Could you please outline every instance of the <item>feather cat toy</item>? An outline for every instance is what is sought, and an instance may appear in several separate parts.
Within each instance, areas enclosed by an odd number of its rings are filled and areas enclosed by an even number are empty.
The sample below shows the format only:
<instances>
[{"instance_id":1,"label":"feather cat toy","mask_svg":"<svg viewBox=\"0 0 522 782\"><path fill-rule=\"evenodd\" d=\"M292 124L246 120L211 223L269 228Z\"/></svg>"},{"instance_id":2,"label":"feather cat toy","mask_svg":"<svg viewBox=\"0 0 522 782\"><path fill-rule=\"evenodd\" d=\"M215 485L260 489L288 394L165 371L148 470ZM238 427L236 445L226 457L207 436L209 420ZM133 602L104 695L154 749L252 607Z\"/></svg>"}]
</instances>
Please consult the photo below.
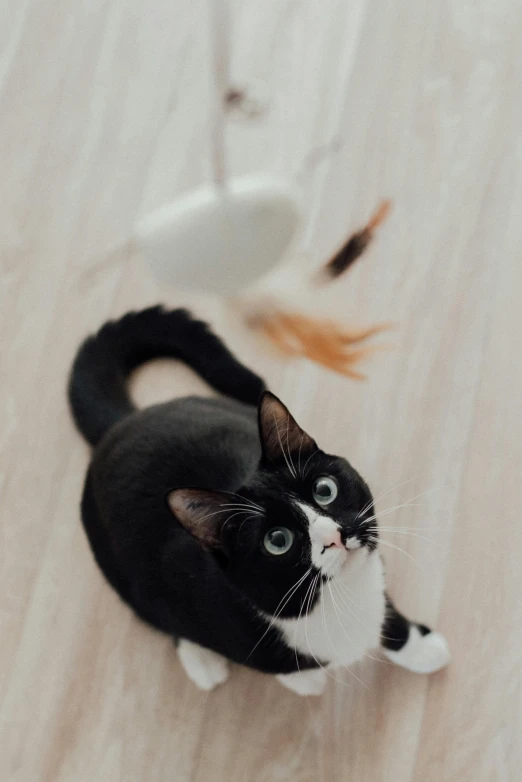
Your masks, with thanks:
<instances>
[{"instance_id":1,"label":"feather cat toy","mask_svg":"<svg viewBox=\"0 0 522 782\"><path fill-rule=\"evenodd\" d=\"M245 319L250 328L258 331L274 344L281 353L289 357L303 357L322 365L331 370L355 379L363 379L365 376L355 368L356 364L378 348L363 344L370 338L386 330L388 325L384 324L358 329L345 329L334 321L306 316L301 314L281 311L276 304L265 303L258 309L246 314ZM309 284L321 286L337 279L345 273L365 251L372 239L375 231L388 215L390 208L390 201L384 200L364 227L353 234L311 280Z\"/></svg>"}]
</instances>

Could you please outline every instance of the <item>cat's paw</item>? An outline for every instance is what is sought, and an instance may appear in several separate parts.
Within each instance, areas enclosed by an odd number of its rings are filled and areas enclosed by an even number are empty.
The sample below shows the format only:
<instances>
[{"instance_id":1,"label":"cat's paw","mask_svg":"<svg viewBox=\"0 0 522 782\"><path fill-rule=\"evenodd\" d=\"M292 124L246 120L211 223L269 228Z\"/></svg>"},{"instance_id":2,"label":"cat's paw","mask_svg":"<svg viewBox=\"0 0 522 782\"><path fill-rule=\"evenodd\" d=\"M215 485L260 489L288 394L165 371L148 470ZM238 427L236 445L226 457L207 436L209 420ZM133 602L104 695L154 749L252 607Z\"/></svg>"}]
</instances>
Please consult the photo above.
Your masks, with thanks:
<instances>
[{"instance_id":1,"label":"cat's paw","mask_svg":"<svg viewBox=\"0 0 522 782\"><path fill-rule=\"evenodd\" d=\"M413 624L410 626L408 639L402 648L396 651L390 650L383 650L386 657L394 663L415 673L426 674L435 672L446 666L450 660L450 654L447 642L444 635Z\"/></svg>"},{"instance_id":2,"label":"cat's paw","mask_svg":"<svg viewBox=\"0 0 522 782\"><path fill-rule=\"evenodd\" d=\"M300 695L305 696L320 696L324 691L327 680L327 674L322 668L318 668L287 674L280 674L276 676L277 680L287 688Z\"/></svg>"},{"instance_id":3,"label":"cat's paw","mask_svg":"<svg viewBox=\"0 0 522 782\"><path fill-rule=\"evenodd\" d=\"M218 685L223 683L227 680L229 673L227 659L209 649L202 647L185 639L181 639L177 648L179 659L187 675L200 689L208 691L213 689Z\"/></svg>"}]
</instances>

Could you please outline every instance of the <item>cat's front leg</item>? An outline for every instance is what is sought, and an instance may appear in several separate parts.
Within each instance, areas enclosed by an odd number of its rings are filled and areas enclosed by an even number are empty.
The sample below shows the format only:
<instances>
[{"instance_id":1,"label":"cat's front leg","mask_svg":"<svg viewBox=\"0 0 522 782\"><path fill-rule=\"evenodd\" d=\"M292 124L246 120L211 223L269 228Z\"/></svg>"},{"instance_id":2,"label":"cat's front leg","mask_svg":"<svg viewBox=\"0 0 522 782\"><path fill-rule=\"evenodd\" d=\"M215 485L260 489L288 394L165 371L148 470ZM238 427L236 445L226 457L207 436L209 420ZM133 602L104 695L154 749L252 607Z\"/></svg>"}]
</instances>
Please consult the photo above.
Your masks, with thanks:
<instances>
[{"instance_id":1,"label":"cat's front leg","mask_svg":"<svg viewBox=\"0 0 522 782\"><path fill-rule=\"evenodd\" d=\"M277 674L276 679L287 688L300 695L305 696L317 696L322 694L325 688L327 681L327 676L326 671L322 668L314 668L287 674Z\"/></svg>"},{"instance_id":2,"label":"cat's front leg","mask_svg":"<svg viewBox=\"0 0 522 782\"><path fill-rule=\"evenodd\" d=\"M435 672L446 666L451 658L447 642L443 635L422 625L411 622L398 612L389 597L386 597L386 614L382 631L381 643L385 656L391 661L398 665L416 673L427 674Z\"/></svg>"},{"instance_id":3,"label":"cat's front leg","mask_svg":"<svg viewBox=\"0 0 522 782\"><path fill-rule=\"evenodd\" d=\"M218 685L224 683L228 677L228 663L225 658L213 651L185 639L180 639L177 645L178 657L187 675L200 689L208 691L213 689Z\"/></svg>"}]
</instances>

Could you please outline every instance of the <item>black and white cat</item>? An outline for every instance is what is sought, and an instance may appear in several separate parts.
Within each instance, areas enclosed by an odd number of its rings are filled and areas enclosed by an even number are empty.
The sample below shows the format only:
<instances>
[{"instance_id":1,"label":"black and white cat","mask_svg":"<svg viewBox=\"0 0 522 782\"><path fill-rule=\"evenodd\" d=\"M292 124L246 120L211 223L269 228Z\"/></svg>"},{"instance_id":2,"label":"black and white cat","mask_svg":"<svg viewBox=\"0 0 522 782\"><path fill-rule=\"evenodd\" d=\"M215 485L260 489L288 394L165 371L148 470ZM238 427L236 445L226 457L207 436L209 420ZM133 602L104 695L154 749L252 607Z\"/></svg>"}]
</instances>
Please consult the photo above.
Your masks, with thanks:
<instances>
[{"instance_id":1,"label":"black and white cat","mask_svg":"<svg viewBox=\"0 0 522 782\"><path fill-rule=\"evenodd\" d=\"M182 310L166 312L157 306L107 324L81 346L73 367L68 396L79 429L95 449L84 487L81 517L95 557L110 584L143 620L176 638L179 658L188 676L202 689L210 689L228 678L228 659L277 676L281 683L301 695L321 694L330 668L350 665L378 646L391 661L418 673L429 673L444 667L450 656L443 636L404 618L386 595L384 574L375 529L372 495L365 482L345 459L324 453L257 376L238 362L208 327ZM183 398L137 411L128 396L126 379L136 366L159 355L181 358L227 398Z\"/></svg>"}]
</instances>

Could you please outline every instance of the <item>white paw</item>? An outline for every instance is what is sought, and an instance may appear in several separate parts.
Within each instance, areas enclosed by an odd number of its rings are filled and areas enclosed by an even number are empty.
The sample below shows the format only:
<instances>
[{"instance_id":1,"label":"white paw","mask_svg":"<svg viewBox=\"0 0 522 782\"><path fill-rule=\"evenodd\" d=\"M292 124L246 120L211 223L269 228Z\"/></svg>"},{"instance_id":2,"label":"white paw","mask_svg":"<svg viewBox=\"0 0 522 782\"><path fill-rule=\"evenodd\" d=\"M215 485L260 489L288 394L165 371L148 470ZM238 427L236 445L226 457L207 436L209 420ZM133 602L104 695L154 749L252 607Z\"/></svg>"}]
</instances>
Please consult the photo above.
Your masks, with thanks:
<instances>
[{"instance_id":1,"label":"white paw","mask_svg":"<svg viewBox=\"0 0 522 782\"><path fill-rule=\"evenodd\" d=\"M296 693L303 696L317 696L322 694L325 688L327 680L327 673L321 668L317 668L289 674L280 674L276 676L277 680L286 687Z\"/></svg>"},{"instance_id":2,"label":"white paw","mask_svg":"<svg viewBox=\"0 0 522 782\"><path fill-rule=\"evenodd\" d=\"M187 675L200 689L208 691L213 689L218 685L224 683L227 679L229 674L227 660L223 657L211 650L200 646L183 638L179 643L177 649L180 661Z\"/></svg>"},{"instance_id":3,"label":"white paw","mask_svg":"<svg viewBox=\"0 0 522 782\"><path fill-rule=\"evenodd\" d=\"M446 666L450 660L450 654L447 642L443 635L433 631L423 636L417 626L412 624L407 642L399 651L383 650L387 658L398 665L416 673L427 674L435 672Z\"/></svg>"}]
</instances>

